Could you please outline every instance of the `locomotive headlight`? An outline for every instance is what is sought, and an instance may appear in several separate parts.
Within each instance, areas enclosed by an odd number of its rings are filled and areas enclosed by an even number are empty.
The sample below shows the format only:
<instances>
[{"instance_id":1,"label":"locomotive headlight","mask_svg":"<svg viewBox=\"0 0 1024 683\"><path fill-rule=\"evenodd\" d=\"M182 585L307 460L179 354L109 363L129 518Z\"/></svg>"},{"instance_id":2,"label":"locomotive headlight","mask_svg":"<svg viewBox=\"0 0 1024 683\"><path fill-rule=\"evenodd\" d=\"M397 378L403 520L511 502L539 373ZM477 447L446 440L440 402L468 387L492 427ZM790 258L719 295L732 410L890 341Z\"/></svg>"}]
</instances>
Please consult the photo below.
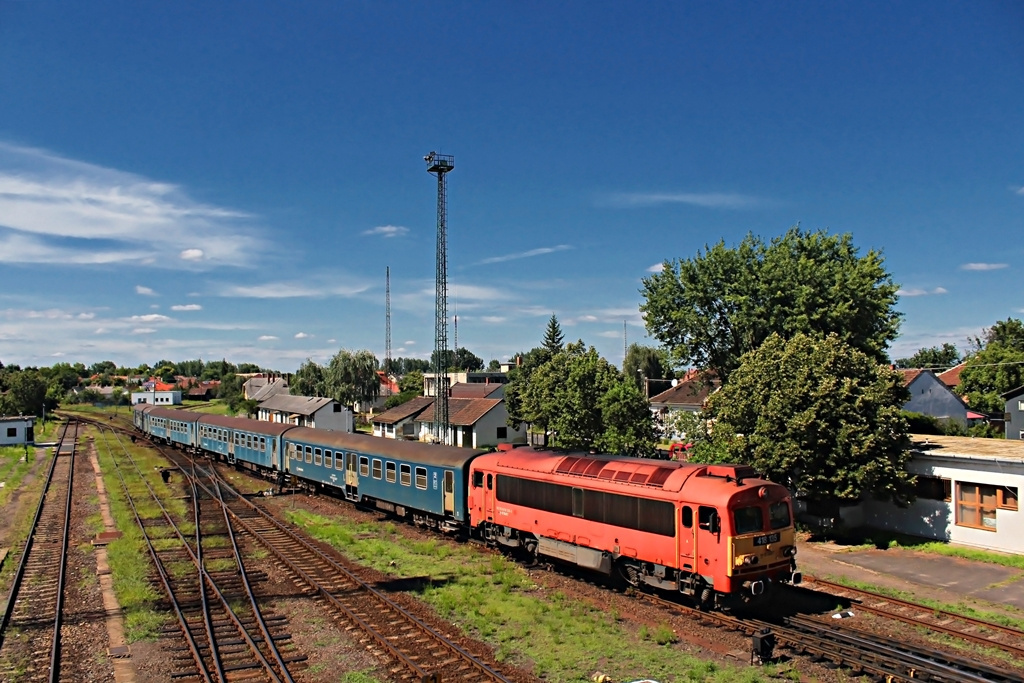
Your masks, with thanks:
<instances>
[{"instance_id":1,"label":"locomotive headlight","mask_svg":"<svg viewBox=\"0 0 1024 683\"><path fill-rule=\"evenodd\" d=\"M797 554L797 550L796 546L788 546L782 550L785 557L793 557Z\"/></svg>"},{"instance_id":2,"label":"locomotive headlight","mask_svg":"<svg viewBox=\"0 0 1024 683\"><path fill-rule=\"evenodd\" d=\"M740 555L735 558L735 562L736 566L747 566L756 564L760 561L756 555L747 554L749 555Z\"/></svg>"}]
</instances>

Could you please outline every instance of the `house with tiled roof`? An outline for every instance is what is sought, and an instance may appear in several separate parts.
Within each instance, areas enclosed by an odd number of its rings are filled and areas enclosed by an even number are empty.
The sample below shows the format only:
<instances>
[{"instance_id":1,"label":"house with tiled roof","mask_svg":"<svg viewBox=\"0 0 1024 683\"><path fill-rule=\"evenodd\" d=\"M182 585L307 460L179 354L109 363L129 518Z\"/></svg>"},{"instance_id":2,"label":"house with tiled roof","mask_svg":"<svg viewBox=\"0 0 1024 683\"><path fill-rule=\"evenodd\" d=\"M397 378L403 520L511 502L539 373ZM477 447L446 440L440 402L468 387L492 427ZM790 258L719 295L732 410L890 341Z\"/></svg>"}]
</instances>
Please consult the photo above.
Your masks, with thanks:
<instances>
[{"instance_id":1,"label":"house with tiled roof","mask_svg":"<svg viewBox=\"0 0 1024 683\"><path fill-rule=\"evenodd\" d=\"M453 445L470 448L492 447L503 443L526 444L526 426L521 424L518 430L507 425L508 415L504 400L500 398L462 397L449 397L449 422ZM388 438L402 438L427 442L433 438L434 416L434 397L418 397L374 417L374 434Z\"/></svg>"},{"instance_id":2,"label":"house with tiled roof","mask_svg":"<svg viewBox=\"0 0 1024 683\"><path fill-rule=\"evenodd\" d=\"M961 363L949 369L937 374L937 378L946 386L951 390L955 390L961 383L961 373L965 367L965 363Z\"/></svg>"},{"instance_id":3,"label":"house with tiled roof","mask_svg":"<svg viewBox=\"0 0 1024 683\"><path fill-rule=\"evenodd\" d=\"M904 410L931 416L942 422L955 422L962 426L966 426L969 418L979 419L985 417L977 413L969 415L967 407L960 397L954 394L947 385L943 383L933 371L926 369L899 369L905 385L910 393L910 398L903 406Z\"/></svg>"},{"instance_id":4,"label":"house with tiled roof","mask_svg":"<svg viewBox=\"0 0 1024 683\"><path fill-rule=\"evenodd\" d=\"M300 396L287 394L276 394L261 402L257 409L257 419L270 422L290 424L314 428L352 433L354 426L353 414L350 409L329 398Z\"/></svg>"}]
</instances>

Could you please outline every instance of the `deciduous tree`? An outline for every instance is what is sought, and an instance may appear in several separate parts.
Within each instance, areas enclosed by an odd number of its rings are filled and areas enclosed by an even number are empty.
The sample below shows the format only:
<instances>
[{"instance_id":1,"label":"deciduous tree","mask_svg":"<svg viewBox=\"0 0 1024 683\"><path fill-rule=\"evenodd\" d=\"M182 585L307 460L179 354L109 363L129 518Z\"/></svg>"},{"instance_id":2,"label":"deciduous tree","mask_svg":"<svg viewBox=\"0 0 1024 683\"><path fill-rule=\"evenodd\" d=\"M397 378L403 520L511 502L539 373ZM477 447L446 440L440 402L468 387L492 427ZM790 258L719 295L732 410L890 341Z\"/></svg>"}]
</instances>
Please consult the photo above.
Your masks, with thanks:
<instances>
[{"instance_id":1,"label":"deciduous tree","mask_svg":"<svg viewBox=\"0 0 1024 683\"><path fill-rule=\"evenodd\" d=\"M909 396L899 373L833 335L823 338L798 333L789 340L772 334L759 349L745 354L727 384L710 398L710 407L717 419L715 436L732 460L746 463L813 502L832 504L856 502L865 492L885 493L900 501L910 495L911 476L906 469L909 442L901 408Z\"/></svg>"},{"instance_id":2,"label":"deciduous tree","mask_svg":"<svg viewBox=\"0 0 1024 683\"><path fill-rule=\"evenodd\" d=\"M380 366L373 353L367 350L353 351L342 349L331 358L324 370L323 375L324 396L332 398L342 405L352 406L356 402L372 403L379 396L380 386L380 378L376 373Z\"/></svg>"},{"instance_id":3,"label":"deciduous tree","mask_svg":"<svg viewBox=\"0 0 1024 683\"><path fill-rule=\"evenodd\" d=\"M623 364L623 377L638 387L641 391L645 391L644 380L671 378L671 372L667 369L668 359L665 350L633 343L627 349Z\"/></svg>"},{"instance_id":4,"label":"deciduous tree","mask_svg":"<svg viewBox=\"0 0 1024 683\"><path fill-rule=\"evenodd\" d=\"M897 286L883 267L882 253L872 250L860 257L850 234L830 235L826 231L808 232L795 227L769 244L750 234L733 249L720 242L691 258L665 262L662 271L644 279L642 291L645 301L641 306L649 333L668 348L675 363L713 370L726 383L741 356L758 348L772 333L788 339L799 333L823 336L833 333L850 346L883 363L886 359L885 349L897 334L901 315L894 310Z\"/></svg>"},{"instance_id":5,"label":"deciduous tree","mask_svg":"<svg viewBox=\"0 0 1024 683\"><path fill-rule=\"evenodd\" d=\"M1006 403L1000 395L1024 384L1024 325L1020 320L1009 318L1004 321L999 321L980 338L974 340L979 349L965 361L965 366L960 376L961 382L956 391L966 398L971 409L990 414L1002 414Z\"/></svg>"},{"instance_id":6,"label":"deciduous tree","mask_svg":"<svg viewBox=\"0 0 1024 683\"><path fill-rule=\"evenodd\" d=\"M304 396L324 396L324 375L323 368L317 363L308 357L292 377L289 386L290 394Z\"/></svg>"},{"instance_id":7,"label":"deciduous tree","mask_svg":"<svg viewBox=\"0 0 1024 683\"><path fill-rule=\"evenodd\" d=\"M896 365L902 368L923 368L941 370L949 368L958 364L961 356L956 346L950 343L945 343L940 347L936 346L919 350L911 357L896 360Z\"/></svg>"}]
</instances>

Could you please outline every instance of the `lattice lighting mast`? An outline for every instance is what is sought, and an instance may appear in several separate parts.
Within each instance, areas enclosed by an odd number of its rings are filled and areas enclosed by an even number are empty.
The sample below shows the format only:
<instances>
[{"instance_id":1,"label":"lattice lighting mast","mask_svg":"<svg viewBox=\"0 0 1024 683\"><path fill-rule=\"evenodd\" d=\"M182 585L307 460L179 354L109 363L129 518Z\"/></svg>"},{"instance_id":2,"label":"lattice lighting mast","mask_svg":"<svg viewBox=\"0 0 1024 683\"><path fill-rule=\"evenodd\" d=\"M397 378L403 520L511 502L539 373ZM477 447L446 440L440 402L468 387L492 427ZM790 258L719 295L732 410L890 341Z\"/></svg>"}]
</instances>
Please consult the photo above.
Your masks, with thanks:
<instances>
[{"instance_id":1,"label":"lattice lighting mast","mask_svg":"<svg viewBox=\"0 0 1024 683\"><path fill-rule=\"evenodd\" d=\"M388 265L386 268L386 329L385 352L384 371L389 380L392 372L391 323L390 285L390 269Z\"/></svg>"},{"instance_id":2,"label":"lattice lighting mast","mask_svg":"<svg viewBox=\"0 0 1024 683\"><path fill-rule=\"evenodd\" d=\"M454 157L450 155L442 155L432 151L424 157L428 167L427 171L437 177L437 229L435 307L435 346L434 350L436 382L435 389L434 438L436 443L451 444L451 433L449 421L449 393L450 387L448 349L447 310L447 235L446 200L446 176L454 167Z\"/></svg>"}]
</instances>

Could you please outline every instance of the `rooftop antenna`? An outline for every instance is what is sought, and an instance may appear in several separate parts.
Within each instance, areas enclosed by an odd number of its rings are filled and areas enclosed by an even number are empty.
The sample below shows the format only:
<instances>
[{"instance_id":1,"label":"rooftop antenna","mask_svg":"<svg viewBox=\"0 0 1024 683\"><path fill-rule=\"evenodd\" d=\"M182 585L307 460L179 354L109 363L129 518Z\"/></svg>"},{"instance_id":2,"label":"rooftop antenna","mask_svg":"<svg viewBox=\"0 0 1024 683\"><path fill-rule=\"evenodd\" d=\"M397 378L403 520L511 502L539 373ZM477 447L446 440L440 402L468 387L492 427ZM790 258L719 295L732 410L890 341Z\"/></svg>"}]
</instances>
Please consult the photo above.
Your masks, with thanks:
<instances>
[{"instance_id":1,"label":"rooftop antenna","mask_svg":"<svg viewBox=\"0 0 1024 683\"><path fill-rule=\"evenodd\" d=\"M447 233L446 176L454 167L454 156L444 155L432 151L423 158L427 165L427 172L437 177L437 230L435 300L435 343L434 347L436 383L433 434L435 442L449 445L451 441L449 418L449 376L447 320Z\"/></svg>"},{"instance_id":2,"label":"rooftop antenna","mask_svg":"<svg viewBox=\"0 0 1024 683\"><path fill-rule=\"evenodd\" d=\"M390 292L390 269L388 265L386 268L386 331L384 371L386 376L390 378L391 374L392 362L391 330L391 315Z\"/></svg>"}]
</instances>

